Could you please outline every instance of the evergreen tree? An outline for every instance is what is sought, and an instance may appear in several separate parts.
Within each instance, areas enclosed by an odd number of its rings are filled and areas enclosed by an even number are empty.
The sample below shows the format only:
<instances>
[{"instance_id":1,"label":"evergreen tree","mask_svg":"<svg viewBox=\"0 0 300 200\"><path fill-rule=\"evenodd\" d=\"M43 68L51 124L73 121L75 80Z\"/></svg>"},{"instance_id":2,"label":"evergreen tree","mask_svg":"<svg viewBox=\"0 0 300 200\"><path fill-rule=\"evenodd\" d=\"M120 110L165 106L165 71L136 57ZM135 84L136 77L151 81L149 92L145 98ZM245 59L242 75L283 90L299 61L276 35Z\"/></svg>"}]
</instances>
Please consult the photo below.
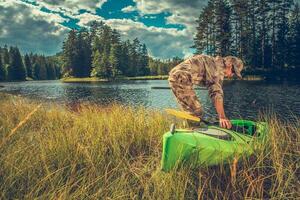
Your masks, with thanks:
<instances>
[{"instance_id":1,"label":"evergreen tree","mask_svg":"<svg viewBox=\"0 0 300 200\"><path fill-rule=\"evenodd\" d=\"M15 80L22 81L26 79L26 70L23 63L21 56L21 55L18 48L16 47L11 47L9 52L10 56L10 63L8 67L8 79L11 80Z\"/></svg>"},{"instance_id":2,"label":"evergreen tree","mask_svg":"<svg viewBox=\"0 0 300 200\"><path fill-rule=\"evenodd\" d=\"M278 68L287 67L288 60L289 54L288 38L287 38L289 31L288 15L291 8L292 0L285 0L283 1L279 1L278 4L278 16L277 20L278 26L278 31L276 37L276 44L277 50L275 55L276 57L276 63L273 64L276 64Z\"/></svg>"},{"instance_id":3,"label":"evergreen tree","mask_svg":"<svg viewBox=\"0 0 300 200\"><path fill-rule=\"evenodd\" d=\"M78 49L78 53L75 65L76 67L76 69L74 71L75 74L74 75L78 77L87 77L90 75L91 71L91 64L92 60L91 55L92 54L91 51L92 51L90 34L89 33L86 29L82 29L81 31L80 29L78 36L77 35Z\"/></svg>"},{"instance_id":4,"label":"evergreen tree","mask_svg":"<svg viewBox=\"0 0 300 200\"><path fill-rule=\"evenodd\" d=\"M38 80L39 79L40 65L38 63L34 63L33 66L33 75L35 80Z\"/></svg>"},{"instance_id":5,"label":"evergreen tree","mask_svg":"<svg viewBox=\"0 0 300 200\"><path fill-rule=\"evenodd\" d=\"M118 74L119 76L119 61L120 63L118 55L119 54L118 51L118 45L113 45L112 44L109 58L110 68L111 68L112 78L115 78Z\"/></svg>"},{"instance_id":6,"label":"evergreen tree","mask_svg":"<svg viewBox=\"0 0 300 200\"><path fill-rule=\"evenodd\" d=\"M119 58L120 62L120 68L119 68L121 72L121 74L126 75L127 75L127 71L129 67L129 51L128 47L127 42L123 42L121 45L120 60Z\"/></svg>"},{"instance_id":7,"label":"evergreen tree","mask_svg":"<svg viewBox=\"0 0 300 200\"><path fill-rule=\"evenodd\" d=\"M31 61L28 55L26 54L24 57L24 63L26 68L27 74L28 77L33 78L33 74L32 65Z\"/></svg>"},{"instance_id":8,"label":"evergreen tree","mask_svg":"<svg viewBox=\"0 0 300 200\"><path fill-rule=\"evenodd\" d=\"M68 35L67 40L64 42L63 47L63 66L65 74L73 76L76 76L77 74L77 60L79 52L78 51L77 32L76 30L71 30Z\"/></svg>"},{"instance_id":9,"label":"evergreen tree","mask_svg":"<svg viewBox=\"0 0 300 200\"><path fill-rule=\"evenodd\" d=\"M97 50L93 57L93 67L92 76L94 76L102 78L111 78L112 76L111 66L110 66L108 54L107 56L105 50L102 55L100 54L99 50Z\"/></svg>"},{"instance_id":10,"label":"evergreen tree","mask_svg":"<svg viewBox=\"0 0 300 200\"><path fill-rule=\"evenodd\" d=\"M290 24L289 29L290 31L288 36L289 46L289 52L290 50L289 57L289 66L300 68L300 11L299 4L297 3L291 13L290 20L289 24Z\"/></svg>"},{"instance_id":11,"label":"evergreen tree","mask_svg":"<svg viewBox=\"0 0 300 200\"><path fill-rule=\"evenodd\" d=\"M8 50L6 44L3 49L3 65L5 66L9 64L10 62L9 58L10 58Z\"/></svg>"},{"instance_id":12,"label":"evergreen tree","mask_svg":"<svg viewBox=\"0 0 300 200\"><path fill-rule=\"evenodd\" d=\"M231 40L231 25L230 21L231 11L230 7L227 2L228 1L222 0L215 0L214 5L215 22L216 26L215 35L216 33L216 44L215 42L216 48L216 54L218 55L225 56L230 54L230 49L231 43L230 38Z\"/></svg>"},{"instance_id":13,"label":"evergreen tree","mask_svg":"<svg viewBox=\"0 0 300 200\"><path fill-rule=\"evenodd\" d=\"M143 44L141 48L140 57L140 75L144 76L150 73L149 64L149 59L148 52L147 48L145 44Z\"/></svg>"},{"instance_id":14,"label":"evergreen tree","mask_svg":"<svg viewBox=\"0 0 300 200\"><path fill-rule=\"evenodd\" d=\"M270 55L270 37L268 33L269 31L269 27L270 21L269 14L271 9L269 0L260 0L259 2L258 0L257 11L257 31L258 29L257 39L256 44L257 42L257 49L255 52L259 55L257 61L257 65L263 68L270 67L271 63L270 62L270 58L268 58L268 55Z\"/></svg>"},{"instance_id":15,"label":"evergreen tree","mask_svg":"<svg viewBox=\"0 0 300 200\"><path fill-rule=\"evenodd\" d=\"M6 79L7 73L6 68L2 62L2 59L0 55L0 81L5 81Z\"/></svg>"},{"instance_id":16,"label":"evergreen tree","mask_svg":"<svg viewBox=\"0 0 300 200\"><path fill-rule=\"evenodd\" d=\"M48 63L46 64L47 78L48 80L52 80L56 79L56 74L54 66L52 63Z\"/></svg>"},{"instance_id":17,"label":"evergreen tree","mask_svg":"<svg viewBox=\"0 0 300 200\"><path fill-rule=\"evenodd\" d=\"M44 56L41 56L38 62L39 62L39 66L38 77L39 80L47 80L48 77L47 72L47 68L46 64L47 66L46 60Z\"/></svg>"}]
</instances>

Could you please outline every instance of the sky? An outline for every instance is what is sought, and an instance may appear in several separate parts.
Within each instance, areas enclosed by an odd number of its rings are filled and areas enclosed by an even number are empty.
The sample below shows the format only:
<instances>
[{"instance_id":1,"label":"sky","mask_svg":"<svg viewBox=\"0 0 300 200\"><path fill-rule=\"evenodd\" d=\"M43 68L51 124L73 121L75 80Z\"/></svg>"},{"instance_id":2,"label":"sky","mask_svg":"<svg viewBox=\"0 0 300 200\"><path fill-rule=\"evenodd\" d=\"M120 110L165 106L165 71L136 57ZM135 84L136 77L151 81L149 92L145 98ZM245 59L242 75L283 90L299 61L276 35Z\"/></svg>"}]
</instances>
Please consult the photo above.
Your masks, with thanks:
<instances>
[{"instance_id":1,"label":"sky","mask_svg":"<svg viewBox=\"0 0 300 200\"><path fill-rule=\"evenodd\" d=\"M47 55L53 55L61 51L62 45L70 29L75 28L87 27L94 20L103 21L108 25L118 30L121 34L123 40L137 38L148 47L149 54L153 57L165 59L175 57L173 56L186 57L191 56L194 50L190 48L193 44L193 38L195 34L197 25L195 21L198 17L202 8L206 5L206 0L100 0L0 0L0 46L18 46L22 53L32 52Z\"/></svg>"},{"instance_id":2,"label":"sky","mask_svg":"<svg viewBox=\"0 0 300 200\"><path fill-rule=\"evenodd\" d=\"M103 21L109 26L118 30L121 34L123 40L129 39L132 40L137 37L143 43L147 45L150 56L157 58L167 59L175 56L186 57L192 55L195 50L190 48L193 44L193 39L196 33L196 21L203 7L207 4L207 0L0 0L0 46L8 45L9 46L18 46L22 53L32 52L47 55L53 55L62 50L62 44L71 28L76 28L87 27L94 20ZM299 4L300 0L296 0Z\"/></svg>"}]
</instances>

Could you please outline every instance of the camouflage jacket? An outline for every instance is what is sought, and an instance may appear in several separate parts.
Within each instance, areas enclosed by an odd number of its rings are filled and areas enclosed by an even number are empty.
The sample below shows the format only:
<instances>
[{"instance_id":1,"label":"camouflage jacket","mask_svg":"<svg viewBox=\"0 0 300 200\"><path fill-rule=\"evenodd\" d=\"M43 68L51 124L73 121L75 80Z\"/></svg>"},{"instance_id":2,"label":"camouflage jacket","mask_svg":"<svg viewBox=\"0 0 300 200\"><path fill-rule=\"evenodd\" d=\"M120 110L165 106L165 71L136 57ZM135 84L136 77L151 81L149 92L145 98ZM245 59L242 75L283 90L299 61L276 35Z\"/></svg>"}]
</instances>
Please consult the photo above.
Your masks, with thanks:
<instances>
[{"instance_id":1,"label":"camouflage jacket","mask_svg":"<svg viewBox=\"0 0 300 200\"><path fill-rule=\"evenodd\" d=\"M189 73L191 76L191 81L193 85L199 85L206 86L208 89L209 95L212 101L219 100L223 100L223 92L222 85L224 77L224 68L225 66L223 61L218 60L214 57L209 56L205 55L196 55L187 59L178 65L173 68L169 73L169 81L176 81L172 75L172 74L176 73L180 73L180 71L184 71L185 73Z\"/></svg>"}]
</instances>

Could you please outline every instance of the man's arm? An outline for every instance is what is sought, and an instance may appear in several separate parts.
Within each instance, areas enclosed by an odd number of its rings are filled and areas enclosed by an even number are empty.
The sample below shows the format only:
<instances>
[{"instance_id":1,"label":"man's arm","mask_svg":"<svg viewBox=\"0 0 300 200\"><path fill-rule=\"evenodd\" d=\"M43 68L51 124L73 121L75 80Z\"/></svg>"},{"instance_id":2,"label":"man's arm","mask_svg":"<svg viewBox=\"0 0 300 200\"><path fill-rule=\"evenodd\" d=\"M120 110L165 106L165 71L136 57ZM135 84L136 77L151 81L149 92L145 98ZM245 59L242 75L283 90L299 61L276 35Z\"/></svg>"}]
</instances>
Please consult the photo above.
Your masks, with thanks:
<instances>
[{"instance_id":1,"label":"man's arm","mask_svg":"<svg viewBox=\"0 0 300 200\"><path fill-rule=\"evenodd\" d=\"M219 119L219 123L221 127L229 129L232 127L230 120L229 121L225 115L223 103L223 99L215 99L214 103L216 110L218 114Z\"/></svg>"},{"instance_id":2,"label":"man's arm","mask_svg":"<svg viewBox=\"0 0 300 200\"><path fill-rule=\"evenodd\" d=\"M215 81L208 85L209 94L211 99L214 104L215 107L218 114L219 119L219 123L222 128L225 128L230 129L232 125L231 124L231 123L227 118L225 114L223 103L223 95L224 97L222 86L218 79L213 80Z\"/></svg>"}]
</instances>

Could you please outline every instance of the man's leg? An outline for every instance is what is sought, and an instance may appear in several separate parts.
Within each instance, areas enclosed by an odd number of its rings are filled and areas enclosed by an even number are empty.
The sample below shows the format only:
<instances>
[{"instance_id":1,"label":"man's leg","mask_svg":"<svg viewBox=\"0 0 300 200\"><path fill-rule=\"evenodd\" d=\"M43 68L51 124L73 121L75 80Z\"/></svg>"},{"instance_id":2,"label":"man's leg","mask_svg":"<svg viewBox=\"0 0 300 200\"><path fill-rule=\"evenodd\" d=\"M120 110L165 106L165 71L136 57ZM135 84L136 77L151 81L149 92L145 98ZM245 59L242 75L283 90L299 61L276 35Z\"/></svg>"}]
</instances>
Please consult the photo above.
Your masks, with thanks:
<instances>
[{"instance_id":1,"label":"man's leg","mask_svg":"<svg viewBox=\"0 0 300 200\"><path fill-rule=\"evenodd\" d=\"M199 101L193 88L193 83L192 85L191 77L189 73L183 71L179 71L179 72L174 73L171 80L169 80L169 83L172 90L177 100L177 101L183 110L195 116L200 117L203 115L202 107ZM196 124L194 123L189 122L189 126L190 124L193 126Z\"/></svg>"}]
</instances>

